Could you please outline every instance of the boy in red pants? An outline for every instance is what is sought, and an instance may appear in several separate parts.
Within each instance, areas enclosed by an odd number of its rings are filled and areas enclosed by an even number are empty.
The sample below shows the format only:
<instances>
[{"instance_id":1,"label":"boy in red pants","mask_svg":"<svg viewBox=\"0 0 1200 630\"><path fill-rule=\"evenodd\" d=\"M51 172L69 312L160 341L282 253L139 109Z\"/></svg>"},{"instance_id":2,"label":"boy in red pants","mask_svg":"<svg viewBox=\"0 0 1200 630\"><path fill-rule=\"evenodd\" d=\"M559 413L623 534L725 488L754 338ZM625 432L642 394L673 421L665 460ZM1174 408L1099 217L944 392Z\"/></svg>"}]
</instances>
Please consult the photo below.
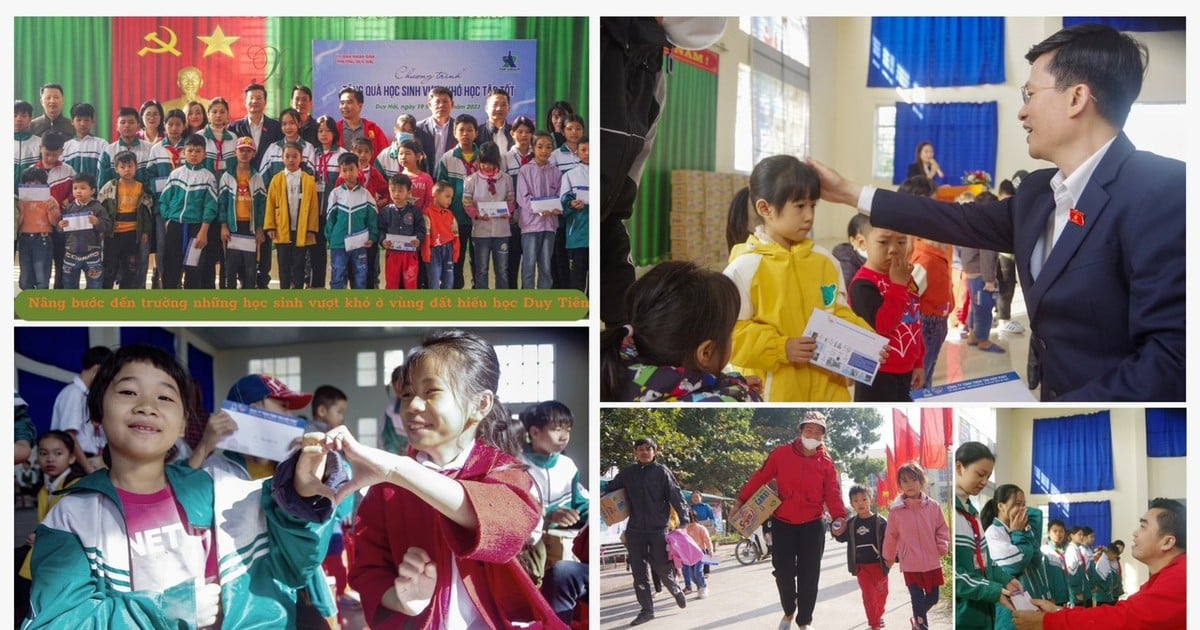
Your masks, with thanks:
<instances>
[{"instance_id":1,"label":"boy in red pants","mask_svg":"<svg viewBox=\"0 0 1200 630\"><path fill-rule=\"evenodd\" d=\"M887 520L883 517L873 513L870 491L865 486L855 485L849 491L850 504L855 513L848 521L842 533L834 536L839 542L847 542L847 565L850 573L856 576L859 584L869 627L875 629L883 627L883 615L888 596L888 568L882 556L883 541L887 527Z\"/></svg>"}]
</instances>

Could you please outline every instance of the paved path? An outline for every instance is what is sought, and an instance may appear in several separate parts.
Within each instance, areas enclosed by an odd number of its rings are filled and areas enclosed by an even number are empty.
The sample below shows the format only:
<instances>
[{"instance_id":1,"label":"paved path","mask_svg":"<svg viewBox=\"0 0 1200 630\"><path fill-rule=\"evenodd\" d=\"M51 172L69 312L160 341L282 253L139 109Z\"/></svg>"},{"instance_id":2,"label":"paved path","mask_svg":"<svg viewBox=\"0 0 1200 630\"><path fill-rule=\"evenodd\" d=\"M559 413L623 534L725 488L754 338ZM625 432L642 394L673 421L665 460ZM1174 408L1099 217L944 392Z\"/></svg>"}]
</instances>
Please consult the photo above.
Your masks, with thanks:
<instances>
[{"instance_id":1,"label":"paved path","mask_svg":"<svg viewBox=\"0 0 1200 630\"><path fill-rule=\"evenodd\" d=\"M697 600L695 593L689 594L686 609L679 609L665 590L655 597L656 620L639 627L649 630L696 630L734 627L743 628L776 628L782 616L769 558L748 566L739 565L732 556L734 546L730 544L719 548L721 564L713 568L709 580L709 598ZM845 568L845 546L828 537L822 563L822 571L813 626L814 630L865 630L867 626L857 581ZM600 594L601 628L626 628L640 610L633 592L632 578L623 565L602 569ZM910 600L900 572L894 569L889 576L889 595L884 620L889 630L907 630L911 614ZM950 629L952 625L952 612L949 602L942 600L931 611L931 628Z\"/></svg>"}]
</instances>

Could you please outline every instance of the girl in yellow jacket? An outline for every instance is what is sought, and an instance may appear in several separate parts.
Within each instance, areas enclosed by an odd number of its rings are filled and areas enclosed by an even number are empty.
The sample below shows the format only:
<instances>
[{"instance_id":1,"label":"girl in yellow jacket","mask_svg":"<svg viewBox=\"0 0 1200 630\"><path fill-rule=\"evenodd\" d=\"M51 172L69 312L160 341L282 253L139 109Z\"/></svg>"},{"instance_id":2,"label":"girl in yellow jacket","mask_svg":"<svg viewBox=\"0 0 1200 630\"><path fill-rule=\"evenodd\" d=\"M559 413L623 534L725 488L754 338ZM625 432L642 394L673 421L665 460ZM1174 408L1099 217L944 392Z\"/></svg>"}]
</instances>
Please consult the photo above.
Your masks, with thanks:
<instances>
[{"instance_id":1,"label":"girl in yellow jacket","mask_svg":"<svg viewBox=\"0 0 1200 630\"><path fill-rule=\"evenodd\" d=\"M318 227L318 196L314 176L300 169L304 161L302 150L298 143L288 142L284 144L283 154L284 172L272 177L268 190L264 229L277 248L281 289L303 289L305 258L303 248L315 244Z\"/></svg>"},{"instance_id":2,"label":"girl in yellow jacket","mask_svg":"<svg viewBox=\"0 0 1200 630\"><path fill-rule=\"evenodd\" d=\"M801 336L814 309L820 309L871 331L871 326L847 307L839 266L825 249L816 246L808 236L813 224L816 201L820 196L820 182L813 170L793 156L779 155L763 159L753 168L748 187L739 192L733 202L747 204L763 221L744 243L734 247L724 273L732 279L739 289L742 305L735 328L732 362L746 374L760 377L764 384L764 399L771 402L802 401L850 402L851 398L848 379L809 363L817 346L814 339Z\"/></svg>"}]
</instances>

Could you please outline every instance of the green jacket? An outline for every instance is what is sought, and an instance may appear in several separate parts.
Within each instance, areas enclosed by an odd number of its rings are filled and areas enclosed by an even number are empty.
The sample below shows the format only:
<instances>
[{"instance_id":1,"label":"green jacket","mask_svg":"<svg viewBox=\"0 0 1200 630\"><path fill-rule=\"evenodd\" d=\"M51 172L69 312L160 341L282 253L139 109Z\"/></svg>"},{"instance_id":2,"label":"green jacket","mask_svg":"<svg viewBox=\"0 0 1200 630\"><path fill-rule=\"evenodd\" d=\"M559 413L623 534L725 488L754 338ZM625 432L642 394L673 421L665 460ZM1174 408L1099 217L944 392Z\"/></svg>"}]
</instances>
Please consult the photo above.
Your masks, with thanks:
<instances>
[{"instance_id":1,"label":"green jacket","mask_svg":"<svg viewBox=\"0 0 1200 630\"><path fill-rule=\"evenodd\" d=\"M1000 599L1005 584L1011 579L992 563L989 556L986 539L981 529L978 543L970 519L978 519L978 512L969 501L965 504L956 498L955 549L954 555L955 577L955 614L956 628L963 630L993 630L995 605ZM982 567L978 561L982 557Z\"/></svg>"},{"instance_id":2,"label":"green jacket","mask_svg":"<svg viewBox=\"0 0 1200 630\"><path fill-rule=\"evenodd\" d=\"M183 576L178 583L160 590L133 590L131 584L131 551L122 506L106 471L98 471L71 487L38 529L32 564L34 578L30 601L30 615L21 627L25 630L41 628L190 630L196 627L196 585L204 576ZM168 482L191 527L215 529L223 630L295 627L295 590L306 583L319 568L321 543L329 534L329 524L309 523L285 512L272 498L272 480L247 481L220 469L192 470L182 463L165 468Z\"/></svg>"}]
</instances>

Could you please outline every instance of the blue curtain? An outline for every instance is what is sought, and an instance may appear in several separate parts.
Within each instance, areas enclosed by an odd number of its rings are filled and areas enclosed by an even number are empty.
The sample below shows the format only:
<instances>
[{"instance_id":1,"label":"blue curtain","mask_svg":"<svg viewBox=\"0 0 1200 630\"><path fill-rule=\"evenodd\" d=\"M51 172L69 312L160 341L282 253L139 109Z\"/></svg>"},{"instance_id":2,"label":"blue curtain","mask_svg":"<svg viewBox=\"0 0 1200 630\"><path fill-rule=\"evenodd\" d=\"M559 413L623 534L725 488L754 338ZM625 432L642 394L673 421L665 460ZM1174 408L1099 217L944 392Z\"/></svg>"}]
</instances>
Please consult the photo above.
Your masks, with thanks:
<instances>
[{"instance_id":1,"label":"blue curtain","mask_svg":"<svg viewBox=\"0 0 1200 630\"><path fill-rule=\"evenodd\" d=\"M174 334L162 328L150 327L125 327L120 330L120 341L122 346L137 344L151 345L175 356Z\"/></svg>"},{"instance_id":2,"label":"blue curtain","mask_svg":"<svg viewBox=\"0 0 1200 630\"><path fill-rule=\"evenodd\" d=\"M78 374L82 369L83 356L90 346L89 328L77 327L20 327L14 333L14 353L30 360L60 368Z\"/></svg>"},{"instance_id":3,"label":"blue curtain","mask_svg":"<svg viewBox=\"0 0 1200 630\"><path fill-rule=\"evenodd\" d=\"M1055 494L1109 490L1114 489L1112 446L1109 412L1105 411L1093 414L1034 420L1033 430L1032 461L1032 494Z\"/></svg>"},{"instance_id":4,"label":"blue curtain","mask_svg":"<svg viewBox=\"0 0 1200 630\"><path fill-rule=\"evenodd\" d=\"M194 381L198 384L200 391L202 408L209 411L213 411L214 397L214 380L213 359L211 355L190 344L187 349L188 370Z\"/></svg>"},{"instance_id":5,"label":"blue curtain","mask_svg":"<svg viewBox=\"0 0 1200 630\"><path fill-rule=\"evenodd\" d=\"M1089 501L1087 502L1073 502L1051 503L1049 507L1049 514L1051 519L1061 519L1069 529L1074 526L1084 526L1091 527L1095 533L1095 548L1112 543L1112 525L1111 506L1109 501ZM1131 522L1128 525L1131 530L1137 522Z\"/></svg>"},{"instance_id":6,"label":"blue curtain","mask_svg":"<svg viewBox=\"0 0 1200 630\"><path fill-rule=\"evenodd\" d=\"M904 181L909 164L916 160L916 147L923 142L933 142L935 157L946 176L945 184L958 185L967 171L984 170L996 180L996 163L998 136L998 111L996 101L980 103L896 103L895 157L893 183L897 185Z\"/></svg>"},{"instance_id":7,"label":"blue curtain","mask_svg":"<svg viewBox=\"0 0 1200 630\"><path fill-rule=\"evenodd\" d=\"M1005 83L1005 23L1003 17L873 17L872 22L867 87L942 87Z\"/></svg>"},{"instance_id":8,"label":"blue curtain","mask_svg":"<svg viewBox=\"0 0 1200 630\"><path fill-rule=\"evenodd\" d=\"M1147 457L1186 457L1186 409L1146 409Z\"/></svg>"},{"instance_id":9,"label":"blue curtain","mask_svg":"<svg viewBox=\"0 0 1200 630\"><path fill-rule=\"evenodd\" d=\"M17 370L17 392L26 401L30 415L40 436L50 429L54 402L60 392L68 383L63 382L48 378L29 372ZM82 355L82 349L79 354Z\"/></svg>"},{"instance_id":10,"label":"blue curtain","mask_svg":"<svg viewBox=\"0 0 1200 630\"><path fill-rule=\"evenodd\" d=\"M1105 24L1123 32L1143 32L1182 31L1186 30L1186 18L1182 17L1063 17L1063 26L1068 27L1088 23L1094 23Z\"/></svg>"}]
</instances>

